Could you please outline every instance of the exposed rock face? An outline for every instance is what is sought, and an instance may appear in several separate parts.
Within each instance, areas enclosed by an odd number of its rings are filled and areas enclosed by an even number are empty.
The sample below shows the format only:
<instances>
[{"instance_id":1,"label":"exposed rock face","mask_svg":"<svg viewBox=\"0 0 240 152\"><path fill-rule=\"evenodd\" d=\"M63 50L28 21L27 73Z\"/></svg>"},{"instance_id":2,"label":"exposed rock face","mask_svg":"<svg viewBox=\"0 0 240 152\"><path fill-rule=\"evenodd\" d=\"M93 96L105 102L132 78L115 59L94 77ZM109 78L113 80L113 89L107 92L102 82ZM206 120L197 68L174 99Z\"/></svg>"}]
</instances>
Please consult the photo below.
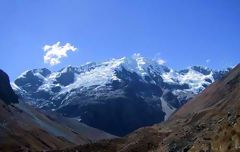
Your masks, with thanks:
<instances>
[{"instance_id":1,"label":"exposed rock face","mask_svg":"<svg viewBox=\"0 0 240 152\"><path fill-rule=\"evenodd\" d=\"M18 103L18 97L13 90L10 84L9 78L7 74L2 70L0 68L0 99L2 99L6 104L17 103Z\"/></svg>"}]
</instances>

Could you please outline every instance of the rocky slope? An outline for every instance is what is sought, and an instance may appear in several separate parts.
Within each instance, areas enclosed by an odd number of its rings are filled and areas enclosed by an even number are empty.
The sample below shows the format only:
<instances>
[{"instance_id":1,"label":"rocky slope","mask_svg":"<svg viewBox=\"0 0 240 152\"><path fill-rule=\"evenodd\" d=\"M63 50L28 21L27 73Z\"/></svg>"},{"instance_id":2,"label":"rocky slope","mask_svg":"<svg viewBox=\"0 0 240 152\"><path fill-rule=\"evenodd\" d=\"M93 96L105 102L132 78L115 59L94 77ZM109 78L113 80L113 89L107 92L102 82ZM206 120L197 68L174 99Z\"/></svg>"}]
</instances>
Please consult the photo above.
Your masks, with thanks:
<instances>
[{"instance_id":1,"label":"rocky slope","mask_svg":"<svg viewBox=\"0 0 240 152\"><path fill-rule=\"evenodd\" d=\"M26 104L18 100L18 98L11 88L7 74L0 70L0 135L0 151L8 152L17 151L26 151L30 150L32 151L49 150L65 148L71 146L93 142L101 139L105 139L114 138L114 136L108 134L96 129L87 126L76 121L61 117L61 119L56 118L59 115L48 115L41 110L37 110Z\"/></svg>"},{"instance_id":2,"label":"rocky slope","mask_svg":"<svg viewBox=\"0 0 240 152\"><path fill-rule=\"evenodd\" d=\"M239 111L240 105L240 64L239 64L225 76L211 85L201 93L188 102L175 113L172 115L168 121L149 127L142 128L123 138L107 141L103 141L93 144L81 146L71 149L63 150L66 152L76 151L83 152L87 151L92 152L96 151L101 152L131 152L135 151L142 152L150 152L155 151L164 152L168 151L169 152L197 152L195 151L204 152L236 152L240 150L240 115Z\"/></svg>"},{"instance_id":3,"label":"rocky slope","mask_svg":"<svg viewBox=\"0 0 240 152\"><path fill-rule=\"evenodd\" d=\"M73 118L93 127L100 129L119 136L123 136L140 127L154 124L165 120L177 109L183 105L186 101L205 89L208 85L222 77L228 71L217 71L207 68L199 66L194 66L184 70L176 71L160 64L153 60L145 58L136 53L133 57L126 58L114 59L100 63L90 63L77 67L73 67L69 66L57 72L52 72L47 69L36 69L25 72L15 80L12 85L20 97L26 102L39 108L51 111L56 111L67 117Z\"/></svg>"}]
</instances>

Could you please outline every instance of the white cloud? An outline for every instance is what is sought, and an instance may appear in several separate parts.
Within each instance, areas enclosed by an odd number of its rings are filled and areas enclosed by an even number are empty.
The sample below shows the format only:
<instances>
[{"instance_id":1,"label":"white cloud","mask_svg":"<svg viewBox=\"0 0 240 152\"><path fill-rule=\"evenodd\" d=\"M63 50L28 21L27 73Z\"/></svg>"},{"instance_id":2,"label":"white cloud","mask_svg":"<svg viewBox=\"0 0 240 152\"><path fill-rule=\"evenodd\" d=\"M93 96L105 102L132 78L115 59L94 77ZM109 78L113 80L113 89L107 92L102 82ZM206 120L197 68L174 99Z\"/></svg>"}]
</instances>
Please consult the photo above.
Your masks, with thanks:
<instances>
[{"instance_id":1,"label":"white cloud","mask_svg":"<svg viewBox=\"0 0 240 152\"><path fill-rule=\"evenodd\" d=\"M52 66L56 65L60 63L61 63L61 58L66 57L67 57L67 52L70 51L74 52L78 49L76 48L72 45L69 43L64 44L66 45L60 45L60 42L58 42L52 45L45 45L43 48L44 52L46 52L44 56L44 63L49 64Z\"/></svg>"},{"instance_id":2,"label":"white cloud","mask_svg":"<svg viewBox=\"0 0 240 152\"><path fill-rule=\"evenodd\" d=\"M162 59L157 59L158 64L162 65L166 63L166 61Z\"/></svg>"},{"instance_id":3,"label":"white cloud","mask_svg":"<svg viewBox=\"0 0 240 152\"><path fill-rule=\"evenodd\" d=\"M212 60L208 59L207 58L206 63L210 63L211 61Z\"/></svg>"},{"instance_id":4,"label":"white cloud","mask_svg":"<svg viewBox=\"0 0 240 152\"><path fill-rule=\"evenodd\" d=\"M166 60L165 60L160 57L160 53L157 53L154 58L155 62L156 60L158 64L162 65L166 63Z\"/></svg>"}]
</instances>

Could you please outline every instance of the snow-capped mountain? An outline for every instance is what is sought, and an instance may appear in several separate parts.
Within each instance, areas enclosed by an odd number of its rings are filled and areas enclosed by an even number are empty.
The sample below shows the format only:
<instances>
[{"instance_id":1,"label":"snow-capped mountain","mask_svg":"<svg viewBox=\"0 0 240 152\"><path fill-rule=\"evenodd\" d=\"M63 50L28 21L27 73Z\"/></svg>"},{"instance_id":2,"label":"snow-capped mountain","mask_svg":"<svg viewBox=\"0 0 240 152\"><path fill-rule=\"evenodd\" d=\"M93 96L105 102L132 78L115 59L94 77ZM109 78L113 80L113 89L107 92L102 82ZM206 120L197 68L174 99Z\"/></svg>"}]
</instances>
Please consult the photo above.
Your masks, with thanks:
<instances>
[{"instance_id":1,"label":"snow-capped mountain","mask_svg":"<svg viewBox=\"0 0 240 152\"><path fill-rule=\"evenodd\" d=\"M118 59L113 59L100 63L91 62L77 67L68 66L56 72L52 72L47 69L37 69L26 71L17 78L12 85L16 92L28 103L42 109L56 111L63 114L64 116L76 118L89 125L103 130L116 135L122 136L140 127L149 125L160 122L167 119L171 114L188 100L201 91L214 81L221 78L228 70L218 71L212 70L208 68L199 66L194 66L183 70L177 71L160 64L157 61L145 58L138 54L135 54L131 57L126 57Z\"/></svg>"}]
</instances>

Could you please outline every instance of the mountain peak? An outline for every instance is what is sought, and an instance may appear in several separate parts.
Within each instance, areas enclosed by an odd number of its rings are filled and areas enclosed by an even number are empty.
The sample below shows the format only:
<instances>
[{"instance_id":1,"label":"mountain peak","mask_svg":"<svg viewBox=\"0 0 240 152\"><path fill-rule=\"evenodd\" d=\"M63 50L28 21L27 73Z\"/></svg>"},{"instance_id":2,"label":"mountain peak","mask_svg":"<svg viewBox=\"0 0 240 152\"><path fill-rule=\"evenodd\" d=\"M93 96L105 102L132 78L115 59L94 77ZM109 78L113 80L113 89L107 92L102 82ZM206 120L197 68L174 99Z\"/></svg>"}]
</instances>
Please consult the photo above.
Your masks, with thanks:
<instances>
[{"instance_id":1,"label":"mountain peak","mask_svg":"<svg viewBox=\"0 0 240 152\"><path fill-rule=\"evenodd\" d=\"M36 76L37 75L42 77L46 77L51 74L51 71L49 69L45 68L38 68L40 69L36 69L28 70L22 73L18 78L30 77L34 75Z\"/></svg>"}]
</instances>

